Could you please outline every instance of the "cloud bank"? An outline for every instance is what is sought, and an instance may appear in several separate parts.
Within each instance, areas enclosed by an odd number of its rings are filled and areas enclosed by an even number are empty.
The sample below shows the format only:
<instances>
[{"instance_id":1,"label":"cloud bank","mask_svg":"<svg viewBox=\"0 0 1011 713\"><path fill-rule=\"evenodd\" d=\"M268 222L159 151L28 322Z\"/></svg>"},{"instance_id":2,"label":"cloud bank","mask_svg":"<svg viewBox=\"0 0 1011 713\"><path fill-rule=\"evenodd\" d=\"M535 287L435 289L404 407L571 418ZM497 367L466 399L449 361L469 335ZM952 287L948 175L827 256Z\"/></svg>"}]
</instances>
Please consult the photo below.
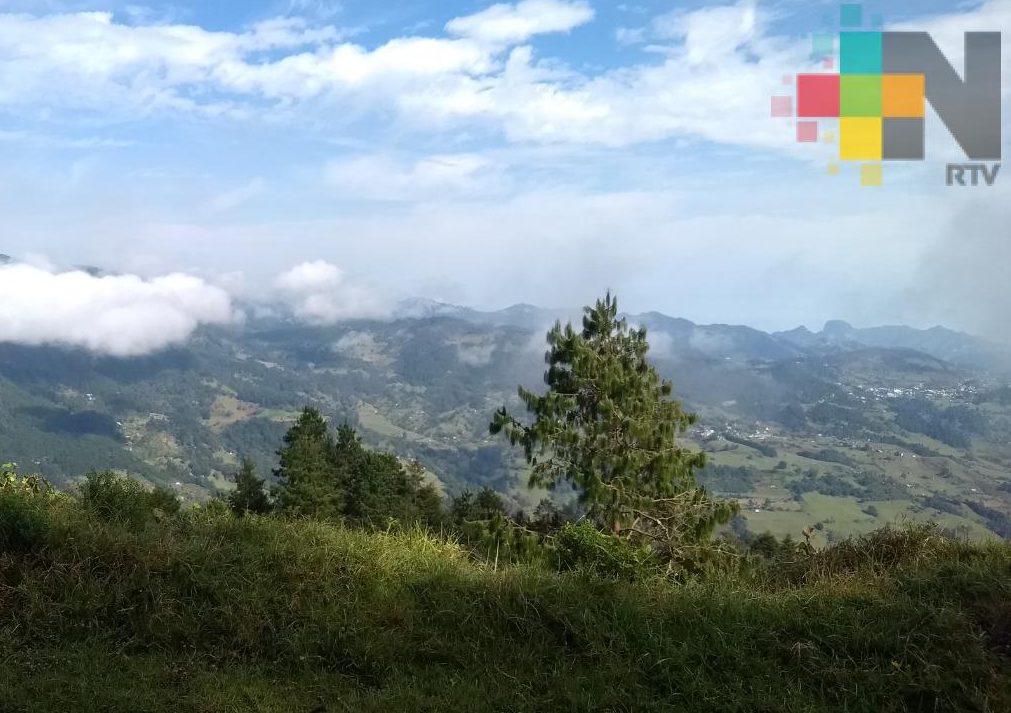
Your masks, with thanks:
<instances>
[{"instance_id":1,"label":"cloud bank","mask_svg":"<svg viewBox=\"0 0 1011 713\"><path fill-rule=\"evenodd\" d=\"M313 325L331 325L344 320L370 318L384 318L390 314L390 305L379 293L353 279L337 266L322 260L300 263L275 278L274 285L279 301L290 309L297 319Z\"/></svg>"},{"instance_id":2,"label":"cloud bank","mask_svg":"<svg viewBox=\"0 0 1011 713\"><path fill-rule=\"evenodd\" d=\"M392 309L388 298L329 262L320 260L301 263L275 277L271 288L253 300L242 274L224 275L213 284L199 277L178 273L147 279L133 274L101 275L89 270L61 270L49 266L40 257L37 264L16 263L0 264L0 284L4 290L0 306L0 342L34 346L48 345L79 348L98 354L120 357L140 356L186 342L200 325L224 325L241 321L244 316L236 301L274 317L286 315L304 323L318 326L358 319L389 317Z\"/></svg>"},{"instance_id":3,"label":"cloud bank","mask_svg":"<svg viewBox=\"0 0 1011 713\"><path fill-rule=\"evenodd\" d=\"M84 271L57 272L25 264L0 265L0 284L3 288L3 298L0 302L0 341L29 345L57 345L83 348L92 352L120 357L140 356L186 341L201 324L229 324L235 317L230 296L223 290L195 277L182 274L172 274L147 280L131 275L96 276Z\"/></svg>"}]
</instances>

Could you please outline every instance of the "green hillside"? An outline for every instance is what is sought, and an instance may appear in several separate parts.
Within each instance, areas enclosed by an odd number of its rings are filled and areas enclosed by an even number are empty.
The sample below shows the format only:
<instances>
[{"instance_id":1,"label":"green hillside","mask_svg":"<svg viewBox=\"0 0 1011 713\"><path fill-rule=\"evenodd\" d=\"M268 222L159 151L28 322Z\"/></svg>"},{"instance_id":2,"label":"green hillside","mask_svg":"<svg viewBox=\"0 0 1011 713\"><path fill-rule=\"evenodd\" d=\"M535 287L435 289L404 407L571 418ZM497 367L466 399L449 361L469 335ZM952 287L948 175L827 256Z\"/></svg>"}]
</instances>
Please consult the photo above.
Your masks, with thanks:
<instances>
[{"instance_id":1,"label":"green hillside","mask_svg":"<svg viewBox=\"0 0 1011 713\"><path fill-rule=\"evenodd\" d=\"M614 581L579 571L496 565L476 560L460 545L421 531L364 532L316 522L254 517L236 518L223 508L192 509L127 524L111 510L100 511L71 496L9 486L0 492L0 711L391 711L695 711L776 712L1005 711L1011 709L1011 546L946 540L930 530L890 532L771 564L727 567L681 580Z\"/></svg>"}]
</instances>

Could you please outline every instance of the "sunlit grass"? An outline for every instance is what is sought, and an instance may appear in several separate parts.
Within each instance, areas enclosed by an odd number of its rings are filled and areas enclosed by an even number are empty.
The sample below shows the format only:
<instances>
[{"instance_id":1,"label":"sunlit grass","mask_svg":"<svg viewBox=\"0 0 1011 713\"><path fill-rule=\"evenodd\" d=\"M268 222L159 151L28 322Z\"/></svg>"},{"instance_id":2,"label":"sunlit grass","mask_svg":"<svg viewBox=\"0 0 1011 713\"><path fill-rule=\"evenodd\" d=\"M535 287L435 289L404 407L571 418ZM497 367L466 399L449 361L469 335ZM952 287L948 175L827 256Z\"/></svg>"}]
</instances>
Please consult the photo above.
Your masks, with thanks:
<instances>
[{"instance_id":1,"label":"sunlit grass","mask_svg":"<svg viewBox=\"0 0 1011 713\"><path fill-rule=\"evenodd\" d=\"M1007 545L954 543L924 531L887 533L753 573L724 572L677 585L658 580L636 585L524 567L499 568L476 561L461 546L421 531L368 533L326 524L195 511L141 527L109 524L65 496L45 498L5 495L3 512L30 525L17 548L4 544L0 563L0 710L205 711L373 710L554 711L603 710L770 711L1004 711L1011 707L1001 635L1011 588L1011 551Z\"/></svg>"}]
</instances>

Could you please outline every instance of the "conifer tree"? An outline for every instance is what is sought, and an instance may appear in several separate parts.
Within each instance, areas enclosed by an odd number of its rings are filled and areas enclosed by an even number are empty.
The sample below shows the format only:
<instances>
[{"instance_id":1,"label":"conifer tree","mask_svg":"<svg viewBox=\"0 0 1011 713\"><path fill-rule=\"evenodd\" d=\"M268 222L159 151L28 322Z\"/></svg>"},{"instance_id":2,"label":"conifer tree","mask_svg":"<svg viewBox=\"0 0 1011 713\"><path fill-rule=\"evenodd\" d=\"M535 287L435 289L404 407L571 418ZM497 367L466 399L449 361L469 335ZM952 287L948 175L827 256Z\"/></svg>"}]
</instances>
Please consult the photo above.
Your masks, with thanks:
<instances>
[{"instance_id":1,"label":"conifer tree","mask_svg":"<svg viewBox=\"0 0 1011 713\"><path fill-rule=\"evenodd\" d=\"M553 488L566 482L575 487L591 518L616 534L641 535L669 544L702 539L716 522L728 520L733 508L713 503L698 486L694 472L705 465L704 454L679 445L678 436L696 422L696 415L686 412L678 401L671 398L673 388L646 359L649 347L645 328L632 329L619 317L617 299L610 294L585 309L581 331L559 322L547 333L547 391L542 394L520 387L519 396L533 420L524 425L502 407L490 423L491 434L504 433L513 445L522 446L530 468L530 486Z\"/></svg>"},{"instance_id":2,"label":"conifer tree","mask_svg":"<svg viewBox=\"0 0 1011 713\"><path fill-rule=\"evenodd\" d=\"M305 407L295 423L284 436L282 448L278 452L280 463L274 473L278 480L275 492L280 509L291 514L321 517L334 517L340 514L343 505L341 494L336 487L335 480L337 469L334 440L321 413L315 408Z\"/></svg>"},{"instance_id":3,"label":"conifer tree","mask_svg":"<svg viewBox=\"0 0 1011 713\"><path fill-rule=\"evenodd\" d=\"M235 514L241 516L247 513L264 514L270 511L271 505L268 495L264 487L264 480L256 476L254 463L247 456L242 462L240 470L236 477L236 488L228 497L229 505Z\"/></svg>"},{"instance_id":4,"label":"conifer tree","mask_svg":"<svg viewBox=\"0 0 1011 713\"><path fill-rule=\"evenodd\" d=\"M444 524L445 516L442 496L433 483L426 483L424 479L425 468L420 461L414 459L405 466L404 470L413 494L410 519L433 528Z\"/></svg>"}]
</instances>

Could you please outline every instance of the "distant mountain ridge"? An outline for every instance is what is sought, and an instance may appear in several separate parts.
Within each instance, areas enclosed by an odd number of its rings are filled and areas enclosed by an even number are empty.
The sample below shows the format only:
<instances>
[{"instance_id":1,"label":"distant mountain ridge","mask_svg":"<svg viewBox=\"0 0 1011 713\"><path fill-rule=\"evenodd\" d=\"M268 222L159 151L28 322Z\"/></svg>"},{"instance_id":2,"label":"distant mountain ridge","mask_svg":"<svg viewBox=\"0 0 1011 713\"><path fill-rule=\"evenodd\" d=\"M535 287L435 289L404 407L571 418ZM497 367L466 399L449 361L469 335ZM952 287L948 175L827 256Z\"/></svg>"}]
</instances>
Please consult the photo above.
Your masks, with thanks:
<instances>
[{"instance_id":1,"label":"distant mountain ridge","mask_svg":"<svg viewBox=\"0 0 1011 713\"><path fill-rule=\"evenodd\" d=\"M641 314L625 314L630 322L669 336L672 342L654 345L664 351L673 346L673 356L694 356L751 360L773 360L789 358L812 350L829 353L863 348L912 349L958 365L1004 370L1011 367L1011 348L983 338L939 326L923 330L898 324L857 329L844 320L829 320L818 333L802 326L791 330L768 333L748 326L723 324L700 325L686 319L652 311ZM400 319L451 318L491 326L513 326L528 329L545 329L557 320L579 322L580 309L547 308L521 303L493 311L483 311L433 300L415 299L401 302L393 316Z\"/></svg>"},{"instance_id":2,"label":"distant mountain ridge","mask_svg":"<svg viewBox=\"0 0 1011 713\"><path fill-rule=\"evenodd\" d=\"M806 349L862 346L869 347L913 349L955 364L994 368L1004 368L1011 364L1011 349L1006 346L978 337L939 326L927 329L919 329L898 325L857 328L842 320L828 321L820 332L814 333L802 327L790 331L773 333L773 337L795 344Z\"/></svg>"}]
</instances>

